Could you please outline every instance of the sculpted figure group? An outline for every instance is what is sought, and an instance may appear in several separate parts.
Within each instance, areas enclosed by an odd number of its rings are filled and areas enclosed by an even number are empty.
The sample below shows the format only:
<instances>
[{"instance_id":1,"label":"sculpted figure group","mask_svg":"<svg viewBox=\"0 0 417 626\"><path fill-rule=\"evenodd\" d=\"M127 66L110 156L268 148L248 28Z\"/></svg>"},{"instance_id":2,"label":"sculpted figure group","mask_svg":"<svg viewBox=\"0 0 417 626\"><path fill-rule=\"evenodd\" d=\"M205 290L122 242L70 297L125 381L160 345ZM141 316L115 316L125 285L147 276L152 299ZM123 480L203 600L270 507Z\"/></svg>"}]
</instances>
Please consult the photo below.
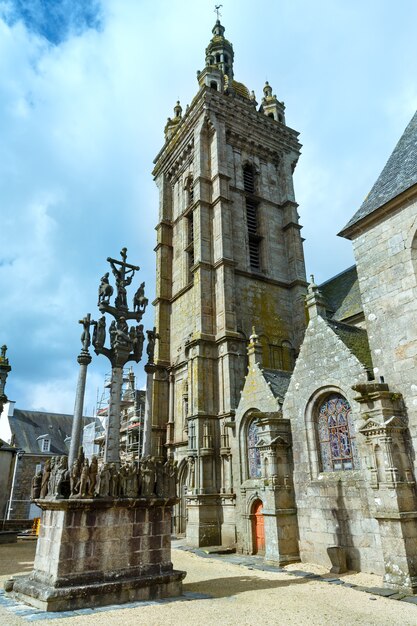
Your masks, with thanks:
<instances>
[{"instance_id":1,"label":"sculpted figure group","mask_svg":"<svg viewBox=\"0 0 417 626\"><path fill-rule=\"evenodd\" d=\"M81 447L78 457L69 470L66 456L51 458L46 461L43 471L37 473L32 482L32 499L99 498L149 498L153 497L170 498L176 497L177 467L177 462L170 458L164 463L156 460L152 457L143 458L139 463L131 462L123 463L118 470L116 464L103 463L100 468L97 459L94 455L90 463L86 458Z\"/></svg>"}]
</instances>

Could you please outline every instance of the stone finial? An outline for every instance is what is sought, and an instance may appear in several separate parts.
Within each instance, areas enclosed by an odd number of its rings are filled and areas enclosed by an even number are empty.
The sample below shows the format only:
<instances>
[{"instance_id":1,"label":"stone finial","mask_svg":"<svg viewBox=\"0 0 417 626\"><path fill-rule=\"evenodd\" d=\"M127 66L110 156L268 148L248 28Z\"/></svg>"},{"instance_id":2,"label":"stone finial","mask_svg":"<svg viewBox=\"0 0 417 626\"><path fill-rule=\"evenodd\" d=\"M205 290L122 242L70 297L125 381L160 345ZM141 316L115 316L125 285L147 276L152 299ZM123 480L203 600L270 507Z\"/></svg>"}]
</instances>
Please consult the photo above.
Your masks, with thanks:
<instances>
[{"instance_id":1,"label":"stone finial","mask_svg":"<svg viewBox=\"0 0 417 626\"><path fill-rule=\"evenodd\" d=\"M319 316L326 318L326 302L314 280L314 276L315 275L311 274L306 299L306 303L308 310L310 320Z\"/></svg>"},{"instance_id":2,"label":"stone finial","mask_svg":"<svg viewBox=\"0 0 417 626\"><path fill-rule=\"evenodd\" d=\"M257 364L262 366L262 346L259 340L259 336L256 333L255 326L252 326L252 333L249 339L249 343L247 352L249 360L249 368Z\"/></svg>"},{"instance_id":3,"label":"stone finial","mask_svg":"<svg viewBox=\"0 0 417 626\"><path fill-rule=\"evenodd\" d=\"M182 117L182 108L179 100L177 100L174 110L175 116L177 119Z\"/></svg>"},{"instance_id":4,"label":"stone finial","mask_svg":"<svg viewBox=\"0 0 417 626\"><path fill-rule=\"evenodd\" d=\"M263 89L264 95L265 98L272 97L272 87L270 86L268 81L266 81Z\"/></svg>"}]
</instances>

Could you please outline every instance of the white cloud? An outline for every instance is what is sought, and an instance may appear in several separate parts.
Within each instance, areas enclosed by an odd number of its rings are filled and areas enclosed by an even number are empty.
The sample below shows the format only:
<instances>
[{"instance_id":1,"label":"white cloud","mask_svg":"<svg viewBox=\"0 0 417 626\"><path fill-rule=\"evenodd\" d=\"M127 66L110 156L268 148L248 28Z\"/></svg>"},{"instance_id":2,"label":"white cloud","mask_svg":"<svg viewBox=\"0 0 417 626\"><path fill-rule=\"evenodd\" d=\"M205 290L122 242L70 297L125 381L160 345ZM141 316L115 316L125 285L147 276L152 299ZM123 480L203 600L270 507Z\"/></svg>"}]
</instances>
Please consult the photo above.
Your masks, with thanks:
<instances>
[{"instance_id":1,"label":"white cloud","mask_svg":"<svg viewBox=\"0 0 417 626\"><path fill-rule=\"evenodd\" d=\"M8 343L12 368L6 389L20 408L43 406L49 410L72 410L71 386L76 380L76 356L80 348L78 319L90 310L94 317L98 282L106 267L106 256L115 255L126 245L130 259L143 267L138 279L146 281L149 299L154 295L154 246L158 196L151 177L152 161L163 144L163 127L178 97L185 108L197 91L196 70L204 67L204 54L215 18L213 7L205 2L190 3L183 0L151 3L137 0L107 0L101 3L102 28L77 31L55 46L17 22L10 26L0 19L0 195L3 207L0 234L0 287L2 295L2 342ZM411 86L417 71L413 47L416 6L407 0L395 9L376 3L293 2L252 4L249 0L234 0L222 9L227 36L234 44L236 77L261 96L266 77L279 97L286 101L288 123L301 131L302 152L295 179L301 222L305 226L307 266L321 281L352 263L350 244L335 236L365 197L416 106L416 90ZM102 356L88 368L99 377L110 368ZM154 325L150 310L145 325Z\"/></svg>"}]
</instances>

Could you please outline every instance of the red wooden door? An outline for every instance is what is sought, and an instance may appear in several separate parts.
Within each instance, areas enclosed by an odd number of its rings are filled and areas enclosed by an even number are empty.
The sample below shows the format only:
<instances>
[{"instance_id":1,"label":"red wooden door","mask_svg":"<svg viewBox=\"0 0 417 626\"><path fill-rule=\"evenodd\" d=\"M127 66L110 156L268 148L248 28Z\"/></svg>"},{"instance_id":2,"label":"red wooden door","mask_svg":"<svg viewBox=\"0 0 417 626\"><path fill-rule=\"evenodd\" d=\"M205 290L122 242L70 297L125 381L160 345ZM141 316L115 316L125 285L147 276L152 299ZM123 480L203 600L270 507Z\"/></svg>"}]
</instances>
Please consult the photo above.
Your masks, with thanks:
<instances>
[{"instance_id":1,"label":"red wooden door","mask_svg":"<svg viewBox=\"0 0 417 626\"><path fill-rule=\"evenodd\" d=\"M265 551L265 537L264 526L263 505L261 501L255 501L253 508L253 531L254 553L257 554L263 554Z\"/></svg>"}]
</instances>

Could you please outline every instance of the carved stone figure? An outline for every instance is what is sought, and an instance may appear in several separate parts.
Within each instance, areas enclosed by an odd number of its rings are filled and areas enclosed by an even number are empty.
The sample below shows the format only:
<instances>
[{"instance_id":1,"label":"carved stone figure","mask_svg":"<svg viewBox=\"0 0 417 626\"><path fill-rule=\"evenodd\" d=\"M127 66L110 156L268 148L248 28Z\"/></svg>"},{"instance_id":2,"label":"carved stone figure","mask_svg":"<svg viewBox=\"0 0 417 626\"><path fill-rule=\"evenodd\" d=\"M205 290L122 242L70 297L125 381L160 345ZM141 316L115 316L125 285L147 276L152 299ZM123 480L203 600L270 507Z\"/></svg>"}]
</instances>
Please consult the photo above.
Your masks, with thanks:
<instances>
[{"instance_id":1,"label":"carved stone figure","mask_svg":"<svg viewBox=\"0 0 417 626\"><path fill-rule=\"evenodd\" d=\"M68 497L70 489L69 484L68 460L67 456L62 456L59 458L59 462L55 463L56 468L55 473L54 489L53 493L54 497L59 498Z\"/></svg>"},{"instance_id":2,"label":"carved stone figure","mask_svg":"<svg viewBox=\"0 0 417 626\"><path fill-rule=\"evenodd\" d=\"M195 488L195 459L193 456L189 456L191 457L188 457L188 481L187 488L191 490Z\"/></svg>"},{"instance_id":3,"label":"carved stone figure","mask_svg":"<svg viewBox=\"0 0 417 626\"><path fill-rule=\"evenodd\" d=\"M147 348L148 362L153 364L154 360L155 342L157 338L159 338L158 334L156 333L156 329L154 326L153 330L150 330L146 331L147 336L148 340Z\"/></svg>"},{"instance_id":4,"label":"carved stone figure","mask_svg":"<svg viewBox=\"0 0 417 626\"><path fill-rule=\"evenodd\" d=\"M97 457L93 455L91 462L89 470L89 479L88 496L90 497L94 497L96 485L98 470L98 464Z\"/></svg>"},{"instance_id":5,"label":"carved stone figure","mask_svg":"<svg viewBox=\"0 0 417 626\"><path fill-rule=\"evenodd\" d=\"M119 473L117 470L116 466L113 462L110 466L110 482L109 495L112 497L118 497L120 492L120 486Z\"/></svg>"},{"instance_id":6,"label":"carved stone figure","mask_svg":"<svg viewBox=\"0 0 417 626\"><path fill-rule=\"evenodd\" d=\"M81 466L80 460L78 457L74 462L70 470L70 492L71 496L75 496L79 491L79 482L80 478Z\"/></svg>"},{"instance_id":7,"label":"carved stone figure","mask_svg":"<svg viewBox=\"0 0 417 626\"><path fill-rule=\"evenodd\" d=\"M135 294L133 300L133 308L134 312L140 313L142 318L148 304L148 300L145 296L145 284L146 283L142 282Z\"/></svg>"},{"instance_id":8,"label":"carved stone figure","mask_svg":"<svg viewBox=\"0 0 417 626\"><path fill-rule=\"evenodd\" d=\"M133 344L133 352L136 360L138 363L141 359L143 351L143 347L145 338L143 330L143 324L140 324L134 328L130 329L134 331Z\"/></svg>"},{"instance_id":9,"label":"carved stone figure","mask_svg":"<svg viewBox=\"0 0 417 626\"><path fill-rule=\"evenodd\" d=\"M126 287L131 284L134 275L134 271L130 269L126 272L124 268L125 266L121 264L121 269L117 268L113 260L108 258L116 283L117 295L115 299L115 304L116 308L125 307L127 308L127 304Z\"/></svg>"},{"instance_id":10,"label":"carved stone figure","mask_svg":"<svg viewBox=\"0 0 417 626\"><path fill-rule=\"evenodd\" d=\"M142 467L142 496L148 497L154 494L155 482L155 465L153 457L150 457L143 462Z\"/></svg>"},{"instance_id":11,"label":"carved stone figure","mask_svg":"<svg viewBox=\"0 0 417 626\"><path fill-rule=\"evenodd\" d=\"M168 497L176 497L176 489L178 469L178 464L176 460L175 462L172 456L168 460L169 481L168 486Z\"/></svg>"},{"instance_id":12,"label":"carved stone figure","mask_svg":"<svg viewBox=\"0 0 417 626\"><path fill-rule=\"evenodd\" d=\"M120 317L117 323L115 343L120 346L131 346L131 340L129 334L129 330L128 325L124 317Z\"/></svg>"},{"instance_id":13,"label":"carved stone figure","mask_svg":"<svg viewBox=\"0 0 417 626\"><path fill-rule=\"evenodd\" d=\"M113 287L109 283L109 274L107 271L101 280L98 291L98 304L103 303L108 305L110 298L113 294Z\"/></svg>"},{"instance_id":14,"label":"carved stone figure","mask_svg":"<svg viewBox=\"0 0 417 626\"><path fill-rule=\"evenodd\" d=\"M104 347L106 336L106 321L105 316L102 316L96 323L94 327L93 336L92 342L95 349L99 350Z\"/></svg>"},{"instance_id":15,"label":"carved stone figure","mask_svg":"<svg viewBox=\"0 0 417 626\"><path fill-rule=\"evenodd\" d=\"M41 470L39 470L35 475L32 480L31 497L32 500L40 498L42 482L42 478L43 474Z\"/></svg>"},{"instance_id":16,"label":"carved stone figure","mask_svg":"<svg viewBox=\"0 0 417 626\"><path fill-rule=\"evenodd\" d=\"M110 494L110 478L111 476L109 466L106 462L102 467L98 475L96 492L99 496L104 497L108 497Z\"/></svg>"},{"instance_id":17,"label":"carved stone figure","mask_svg":"<svg viewBox=\"0 0 417 626\"><path fill-rule=\"evenodd\" d=\"M110 341L111 348L114 348L116 341L117 331L116 322L117 321L113 320L110 325L109 329Z\"/></svg>"},{"instance_id":18,"label":"carved stone figure","mask_svg":"<svg viewBox=\"0 0 417 626\"><path fill-rule=\"evenodd\" d=\"M118 479L119 477L119 495L123 497L124 496L126 496L127 486L127 477L128 469L127 465L121 465L119 472Z\"/></svg>"},{"instance_id":19,"label":"carved stone figure","mask_svg":"<svg viewBox=\"0 0 417 626\"><path fill-rule=\"evenodd\" d=\"M58 466L56 459L53 456L50 461L50 473L47 492L48 492L48 495L52 496L55 492L55 488L56 474Z\"/></svg>"},{"instance_id":20,"label":"carved stone figure","mask_svg":"<svg viewBox=\"0 0 417 626\"><path fill-rule=\"evenodd\" d=\"M136 468L134 464L127 464L125 472L125 489L124 493L125 497L133 498L137 497L137 493L138 489L137 488L138 481L137 480L137 472Z\"/></svg>"},{"instance_id":21,"label":"carved stone figure","mask_svg":"<svg viewBox=\"0 0 417 626\"><path fill-rule=\"evenodd\" d=\"M156 480L155 489L156 495L159 497L164 497L166 494L166 477L165 466L159 462L155 464L155 476Z\"/></svg>"},{"instance_id":22,"label":"carved stone figure","mask_svg":"<svg viewBox=\"0 0 417 626\"><path fill-rule=\"evenodd\" d=\"M80 479L79 484L79 488L78 497L84 498L88 496L89 486L89 466L88 459L85 459L81 471Z\"/></svg>"},{"instance_id":23,"label":"carved stone figure","mask_svg":"<svg viewBox=\"0 0 417 626\"><path fill-rule=\"evenodd\" d=\"M49 479L50 479L51 471L51 463L50 459L46 459L44 467L42 477L41 485L40 498L42 499L46 497L48 493Z\"/></svg>"}]
</instances>

